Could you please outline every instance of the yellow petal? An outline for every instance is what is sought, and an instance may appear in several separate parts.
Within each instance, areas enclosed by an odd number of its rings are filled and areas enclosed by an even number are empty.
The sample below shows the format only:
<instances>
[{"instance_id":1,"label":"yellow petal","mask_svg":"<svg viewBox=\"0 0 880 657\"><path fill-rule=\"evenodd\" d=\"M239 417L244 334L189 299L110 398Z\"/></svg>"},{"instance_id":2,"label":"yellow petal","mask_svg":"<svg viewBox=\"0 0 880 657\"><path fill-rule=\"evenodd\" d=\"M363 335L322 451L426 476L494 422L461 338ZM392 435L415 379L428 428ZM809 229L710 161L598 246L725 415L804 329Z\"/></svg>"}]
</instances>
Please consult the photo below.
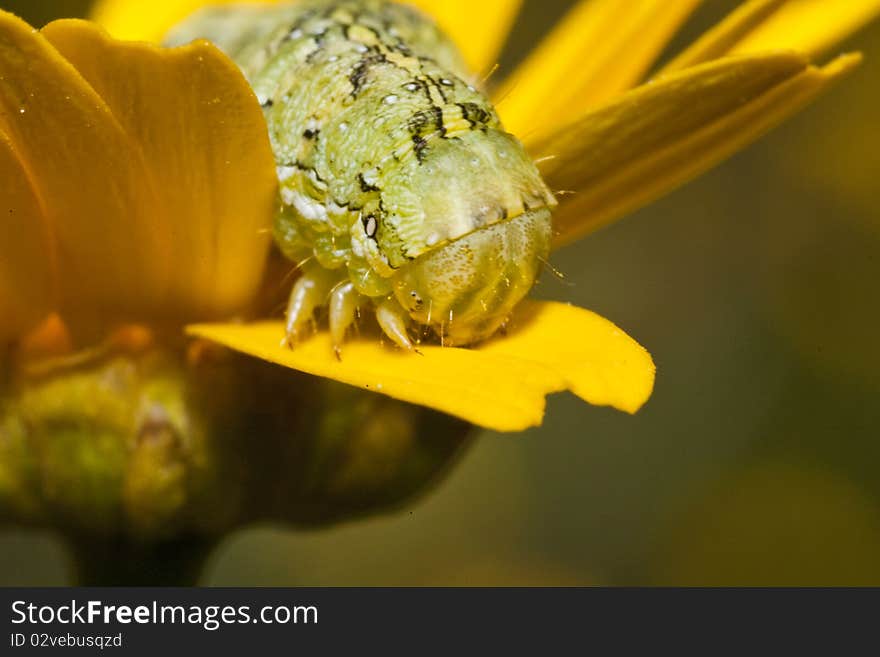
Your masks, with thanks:
<instances>
[{"instance_id":1,"label":"yellow petal","mask_svg":"<svg viewBox=\"0 0 880 657\"><path fill-rule=\"evenodd\" d=\"M154 226L165 226L165 239L172 277L167 295L161 301L160 315L184 318L229 316L245 307L259 286L269 245L271 220L276 206L276 177L273 157L261 108L236 66L205 41L175 49L162 49L146 44L114 41L91 23L67 19L47 25L42 33L97 91L144 158L159 197L151 215Z\"/></svg>"},{"instance_id":2,"label":"yellow petal","mask_svg":"<svg viewBox=\"0 0 880 657\"><path fill-rule=\"evenodd\" d=\"M57 245L61 301L94 310L112 307L119 292L125 290L125 299L147 298L151 284L151 262L141 254L158 252L158 237L151 228L146 208L155 204L139 182L146 177L142 160L132 152L131 143L104 102L40 34L10 14L0 11L0 112L12 145L27 165L36 194L42 201Z\"/></svg>"},{"instance_id":3,"label":"yellow petal","mask_svg":"<svg viewBox=\"0 0 880 657\"><path fill-rule=\"evenodd\" d=\"M463 418L473 424L499 431L518 431L541 424L547 394L569 389L591 403L612 406L633 413L651 396L655 369L648 353L613 324L588 311L554 303L527 302L521 305L511 321L509 334L474 349L460 349L426 345L420 348L421 354L408 354L382 345L376 337L362 337L346 343L341 362L335 358L328 333L322 332L291 350L280 345L284 330L280 321L246 325L202 325L189 327L189 333L286 367L349 384Z\"/></svg>"},{"instance_id":4,"label":"yellow petal","mask_svg":"<svg viewBox=\"0 0 880 657\"><path fill-rule=\"evenodd\" d=\"M38 324L54 308L55 268L53 245L43 209L23 164L6 135L0 129L0 349L4 342L18 337Z\"/></svg>"},{"instance_id":5,"label":"yellow petal","mask_svg":"<svg viewBox=\"0 0 880 657\"><path fill-rule=\"evenodd\" d=\"M722 57L730 52L733 47L764 22L785 4L789 0L748 0L741 4L723 20L705 33L696 41L662 68L664 73L682 69Z\"/></svg>"},{"instance_id":6,"label":"yellow petal","mask_svg":"<svg viewBox=\"0 0 880 657\"><path fill-rule=\"evenodd\" d=\"M410 0L410 3L418 7L433 17L441 28L455 41L471 70L478 73L488 73L492 66L497 63L497 59L522 4L522 0L486 0L478 2L471 0Z\"/></svg>"},{"instance_id":7,"label":"yellow petal","mask_svg":"<svg viewBox=\"0 0 880 657\"><path fill-rule=\"evenodd\" d=\"M522 0L488 0L484 2L474 2L470 0L409 0L411 4L433 16L442 29L455 40L472 70L476 72L486 71L494 64L522 4ZM182 0L145 2L141 0L98 0L92 11L92 18L117 38L158 42L176 24L200 8L211 5L252 3L270 4L279 0Z\"/></svg>"},{"instance_id":8,"label":"yellow petal","mask_svg":"<svg viewBox=\"0 0 880 657\"><path fill-rule=\"evenodd\" d=\"M556 246L563 245L671 191L742 148L798 110L860 62L859 55L842 56L824 68L816 68L797 52L726 58L669 75L627 93L614 102L565 127L532 150L538 158L553 157L542 162L542 172L552 188L570 190L576 193L564 196L554 218L557 233Z\"/></svg>"},{"instance_id":9,"label":"yellow petal","mask_svg":"<svg viewBox=\"0 0 880 657\"><path fill-rule=\"evenodd\" d=\"M92 338L120 320L183 322L237 312L256 287L264 262L259 257L242 269L243 254L265 253L269 236L255 233L254 226L267 224L275 172L260 108L240 73L222 54L206 44L173 52L108 41L85 24L61 24L47 29L107 97L103 99L78 71L39 33L9 13L0 12L0 110L10 142L26 164L37 196L42 200L58 253L59 305L65 319L77 333Z\"/></svg>"},{"instance_id":10,"label":"yellow petal","mask_svg":"<svg viewBox=\"0 0 880 657\"><path fill-rule=\"evenodd\" d=\"M846 0L842 1L816 0L791 0L750 33L730 51L735 54L756 53L769 50L792 49L804 52L814 57L827 51L880 14L880 0Z\"/></svg>"},{"instance_id":11,"label":"yellow petal","mask_svg":"<svg viewBox=\"0 0 880 657\"><path fill-rule=\"evenodd\" d=\"M207 6L227 4L245 4L249 3L270 4L274 0L155 0L148 2L141 0L97 0L93 6L90 18L105 28L113 36L119 39L148 41L156 43L160 42L172 27L199 9Z\"/></svg>"},{"instance_id":12,"label":"yellow petal","mask_svg":"<svg viewBox=\"0 0 880 657\"><path fill-rule=\"evenodd\" d=\"M655 368L649 353L620 329L599 315L568 304L527 302L518 308L506 335L477 348L481 353L515 358L548 368L564 378L566 388L586 402L599 406L609 406L631 413L637 412L649 398L653 389Z\"/></svg>"},{"instance_id":13,"label":"yellow petal","mask_svg":"<svg viewBox=\"0 0 880 657\"><path fill-rule=\"evenodd\" d=\"M796 50L814 57L828 50L880 14L880 0L848 0L844 2L830 2L826 0L750 0L740 5L727 17L664 67L664 72L678 70L730 54L745 54L779 50Z\"/></svg>"},{"instance_id":14,"label":"yellow petal","mask_svg":"<svg viewBox=\"0 0 880 657\"><path fill-rule=\"evenodd\" d=\"M701 0L632 0L625 2L618 0L581 0L500 88L497 94L499 109L508 130L526 139L538 140L554 126L571 120L638 82L682 23L697 7Z\"/></svg>"}]
</instances>

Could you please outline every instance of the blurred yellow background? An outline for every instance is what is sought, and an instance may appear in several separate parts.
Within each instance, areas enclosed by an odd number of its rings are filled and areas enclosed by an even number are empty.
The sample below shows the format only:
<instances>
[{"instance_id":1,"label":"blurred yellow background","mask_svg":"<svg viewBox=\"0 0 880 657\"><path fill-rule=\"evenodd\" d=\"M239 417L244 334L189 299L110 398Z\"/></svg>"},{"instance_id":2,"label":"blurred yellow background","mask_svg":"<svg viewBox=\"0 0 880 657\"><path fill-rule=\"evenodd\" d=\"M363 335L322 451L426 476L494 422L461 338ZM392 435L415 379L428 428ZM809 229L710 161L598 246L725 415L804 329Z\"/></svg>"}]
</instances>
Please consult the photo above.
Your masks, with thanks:
<instances>
[{"instance_id":1,"label":"blurred yellow background","mask_svg":"<svg viewBox=\"0 0 880 657\"><path fill-rule=\"evenodd\" d=\"M753 147L682 190L627 219L553 256L565 280L546 275L535 294L592 308L621 326L651 351L658 365L657 392L637 417L585 406L569 396L551 399L544 427L519 435L484 435L437 490L396 514L311 533L262 526L228 539L210 560L204 583L212 585L425 585L880 584L880 265L880 24L873 25L841 48L866 53L864 66L818 102ZM55 585L67 582L65 554L51 536L0 531L0 585ZM505 71L571 3L565 0L527 1L502 64ZM74 0L0 0L0 5L39 25L55 17L84 15L89 2ZM710 25L736 3L708 0L676 42L680 45Z\"/></svg>"}]
</instances>

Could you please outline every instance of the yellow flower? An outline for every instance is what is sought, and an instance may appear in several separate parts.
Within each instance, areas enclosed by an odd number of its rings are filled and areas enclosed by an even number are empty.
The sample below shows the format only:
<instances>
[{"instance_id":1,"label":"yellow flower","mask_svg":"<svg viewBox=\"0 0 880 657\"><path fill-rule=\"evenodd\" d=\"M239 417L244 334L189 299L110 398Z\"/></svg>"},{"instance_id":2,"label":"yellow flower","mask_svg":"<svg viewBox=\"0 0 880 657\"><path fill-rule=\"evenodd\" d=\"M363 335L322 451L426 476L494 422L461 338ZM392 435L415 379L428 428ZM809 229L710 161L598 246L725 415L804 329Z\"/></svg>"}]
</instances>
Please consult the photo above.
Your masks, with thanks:
<instances>
[{"instance_id":1,"label":"yellow flower","mask_svg":"<svg viewBox=\"0 0 880 657\"><path fill-rule=\"evenodd\" d=\"M613 324L587 311L556 303L526 302L514 314L508 334L471 350L425 347L419 355L398 353L367 334L347 346L345 360L335 361L326 332L292 350L280 348L281 322L203 323L266 315L259 301L270 252L269 233L276 185L274 164L260 108L241 74L229 60L204 41L177 50L114 40L90 22L59 20L37 32L11 14L0 12L0 297L0 342L20 342L52 313L60 315L77 345L96 344L122 323L141 323L169 341L185 326L190 333L265 360L434 408L496 430L513 431L540 424L547 393L569 390L588 402L635 413L651 396L655 369L648 353ZM507 128L522 139L553 189L576 192L562 196L554 219L559 247L651 201L711 167L785 119L854 67L859 55L844 55L818 67L810 62L880 12L880 0L749 0L648 80L662 49L699 4L698 0L582 0L494 92ZM489 72L520 7L520 0L418 0L458 42L473 71ZM156 40L177 21L207 1L100 0L93 17L117 38Z\"/></svg>"}]
</instances>

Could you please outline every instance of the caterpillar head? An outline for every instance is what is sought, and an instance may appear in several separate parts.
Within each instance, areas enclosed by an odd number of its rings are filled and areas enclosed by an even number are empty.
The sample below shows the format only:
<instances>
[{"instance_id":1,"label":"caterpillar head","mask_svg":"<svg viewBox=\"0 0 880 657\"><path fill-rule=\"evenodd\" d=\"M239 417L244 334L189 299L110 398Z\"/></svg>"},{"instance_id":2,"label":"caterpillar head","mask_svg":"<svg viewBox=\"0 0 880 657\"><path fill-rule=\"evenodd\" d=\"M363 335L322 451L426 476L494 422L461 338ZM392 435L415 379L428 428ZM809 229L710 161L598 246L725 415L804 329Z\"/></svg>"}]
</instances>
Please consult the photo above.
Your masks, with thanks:
<instances>
[{"instance_id":1,"label":"caterpillar head","mask_svg":"<svg viewBox=\"0 0 880 657\"><path fill-rule=\"evenodd\" d=\"M458 346L472 344L488 338L504 324L513 309L531 289L548 255L551 235L550 209L542 208L525 212L517 217L476 230L459 239L427 252L399 271L394 278L394 296L416 323L431 328L447 345Z\"/></svg>"},{"instance_id":2,"label":"caterpillar head","mask_svg":"<svg viewBox=\"0 0 880 657\"><path fill-rule=\"evenodd\" d=\"M377 249L393 271L391 278L394 296L415 323L431 329L448 345L468 345L487 338L504 323L514 307L531 289L549 253L551 234L551 209L556 203L518 140L497 129L466 131L454 137L436 137L418 154L389 175L383 198L385 214L374 235Z\"/></svg>"}]
</instances>

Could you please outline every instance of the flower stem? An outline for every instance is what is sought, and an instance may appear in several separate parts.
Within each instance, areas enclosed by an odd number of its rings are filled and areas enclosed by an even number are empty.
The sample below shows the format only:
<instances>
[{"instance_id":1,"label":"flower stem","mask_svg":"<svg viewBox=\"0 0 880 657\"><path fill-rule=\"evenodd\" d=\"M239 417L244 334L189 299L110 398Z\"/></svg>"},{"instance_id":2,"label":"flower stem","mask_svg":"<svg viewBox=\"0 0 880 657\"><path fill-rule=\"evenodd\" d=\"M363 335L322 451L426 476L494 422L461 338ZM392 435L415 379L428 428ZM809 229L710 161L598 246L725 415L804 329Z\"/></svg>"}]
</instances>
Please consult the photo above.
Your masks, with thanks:
<instances>
[{"instance_id":1,"label":"flower stem","mask_svg":"<svg viewBox=\"0 0 880 657\"><path fill-rule=\"evenodd\" d=\"M68 541L73 558L73 580L77 586L192 586L197 584L209 555L218 542L214 539L199 537L151 545L135 545L125 541L115 541L111 539L76 538Z\"/></svg>"}]
</instances>

